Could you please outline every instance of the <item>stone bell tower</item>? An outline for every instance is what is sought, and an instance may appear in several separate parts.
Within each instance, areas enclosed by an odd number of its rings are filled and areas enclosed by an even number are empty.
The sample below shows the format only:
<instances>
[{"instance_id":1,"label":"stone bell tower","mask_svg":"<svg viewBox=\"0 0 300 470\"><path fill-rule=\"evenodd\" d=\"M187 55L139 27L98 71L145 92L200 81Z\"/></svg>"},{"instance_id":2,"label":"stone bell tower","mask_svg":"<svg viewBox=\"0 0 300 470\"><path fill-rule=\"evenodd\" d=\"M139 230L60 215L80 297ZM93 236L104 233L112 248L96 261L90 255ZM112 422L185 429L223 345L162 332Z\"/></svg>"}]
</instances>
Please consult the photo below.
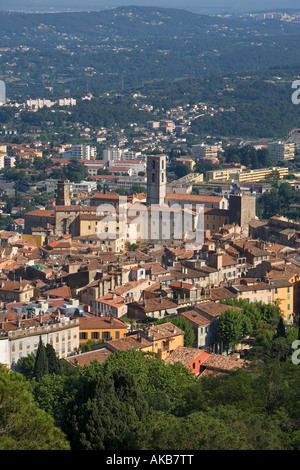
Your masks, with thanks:
<instances>
[{"instance_id":1,"label":"stone bell tower","mask_svg":"<svg viewBox=\"0 0 300 470\"><path fill-rule=\"evenodd\" d=\"M56 205L59 206L67 206L71 205L70 190L70 182L67 180L61 180L57 182L57 186Z\"/></svg>"},{"instance_id":2,"label":"stone bell tower","mask_svg":"<svg viewBox=\"0 0 300 470\"><path fill-rule=\"evenodd\" d=\"M147 206L154 205L160 205L164 204L166 195L166 155L152 155L147 157Z\"/></svg>"}]
</instances>

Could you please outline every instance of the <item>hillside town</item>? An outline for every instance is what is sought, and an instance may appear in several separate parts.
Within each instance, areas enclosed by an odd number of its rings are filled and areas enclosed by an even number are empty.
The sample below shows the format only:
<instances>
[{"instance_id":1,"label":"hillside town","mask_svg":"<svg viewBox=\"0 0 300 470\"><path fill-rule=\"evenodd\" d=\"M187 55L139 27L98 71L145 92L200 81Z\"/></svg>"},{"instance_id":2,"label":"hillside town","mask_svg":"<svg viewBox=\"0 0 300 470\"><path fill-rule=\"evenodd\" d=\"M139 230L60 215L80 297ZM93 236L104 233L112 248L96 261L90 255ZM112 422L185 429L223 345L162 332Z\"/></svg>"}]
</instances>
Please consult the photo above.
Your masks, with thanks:
<instances>
[{"instance_id":1,"label":"hillside town","mask_svg":"<svg viewBox=\"0 0 300 470\"><path fill-rule=\"evenodd\" d=\"M181 362L199 377L212 369L223 373L243 364L243 344L232 345L229 353L216 333L219 317L229 308L221 302L231 299L279 305L285 325L292 325L300 310L300 222L276 215L267 220L260 220L256 213L257 194L270 190L270 183L258 182L277 171L280 182L289 171L284 166L253 171L236 167L225 170L208 171L205 175L191 173L170 183L167 177L168 155L161 153L138 158L118 149L107 149L104 153L108 160L96 160L92 147L80 145L69 150L67 157L52 157L53 163L67 164L75 159L84 163L88 170L89 180L73 183L66 179L49 179L36 184L37 189L44 186L44 193L55 197L15 218L9 228L0 231L1 269L0 306L0 362L13 371L21 358L37 351L40 340L53 346L57 355L75 366L90 364L94 360L101 362L116 351L133 349L157 354L167 363ZM132 185L138 172L143 172L142 182L146 191L125 195L117 191L121 178L128 178ZM184 346L184 332L171 321L179 317L189 321L196 339L191 347ZM199 145L193 148L194 155L189 159L216 158L212 154L218 147ZM114 175L103 175L108 186L108 191L99 190L96 182L99 170L109 167ZM223 187L221 192L199 190L206 180ZM13 185L1 186L2 200L5 194L14 194ZM286 159L291 159L291 144L286 144L283 150ZM25 159L37 155L34 149L23 150ZM89 351L83 352L83 344L93 344ZM8 158L3 145L3 161ZM21 208L12 208L18 215ZM165 320L164 324L157 324L157 320Z\"/></svg>"},{"instance_id":2,"label":"hillside town","mask_svg":"<svg viewBox=\"0 0 300 470\"><path fill-rule=\"evenodd\" d=\"M203 462L203 450L300 450L300 119L299 11L286 6L242 5L191 5L148 6L104 5L95 7L75 1L11 2L1 10L0 85L0 450L96 450L99 464L159 465Z\"/></svg>"}]
</instances>

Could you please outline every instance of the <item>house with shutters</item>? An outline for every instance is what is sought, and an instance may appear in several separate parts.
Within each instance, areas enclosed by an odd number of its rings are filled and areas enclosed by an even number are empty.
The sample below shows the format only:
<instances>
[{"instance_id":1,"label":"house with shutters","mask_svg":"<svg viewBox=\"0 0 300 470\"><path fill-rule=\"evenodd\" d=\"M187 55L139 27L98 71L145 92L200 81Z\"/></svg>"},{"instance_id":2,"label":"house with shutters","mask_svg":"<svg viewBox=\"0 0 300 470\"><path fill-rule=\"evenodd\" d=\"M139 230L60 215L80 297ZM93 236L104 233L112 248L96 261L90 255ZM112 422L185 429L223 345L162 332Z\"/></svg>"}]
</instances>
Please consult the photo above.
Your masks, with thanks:
<instances>
[{"instance_id":1,"label":"house with shutters","mask_svg":"<svg viewBox=\"0 0 300 470\"><path fill-rule=\"evenodd\" d=\"M93 316L89 317L79 317L79 344L81 345L85 343L90 340L97 341L107 341L122 338L126 336L128 329L128 324L123 321L116 318L108 317L100 317Z\"/></svg>"}]
</instances>

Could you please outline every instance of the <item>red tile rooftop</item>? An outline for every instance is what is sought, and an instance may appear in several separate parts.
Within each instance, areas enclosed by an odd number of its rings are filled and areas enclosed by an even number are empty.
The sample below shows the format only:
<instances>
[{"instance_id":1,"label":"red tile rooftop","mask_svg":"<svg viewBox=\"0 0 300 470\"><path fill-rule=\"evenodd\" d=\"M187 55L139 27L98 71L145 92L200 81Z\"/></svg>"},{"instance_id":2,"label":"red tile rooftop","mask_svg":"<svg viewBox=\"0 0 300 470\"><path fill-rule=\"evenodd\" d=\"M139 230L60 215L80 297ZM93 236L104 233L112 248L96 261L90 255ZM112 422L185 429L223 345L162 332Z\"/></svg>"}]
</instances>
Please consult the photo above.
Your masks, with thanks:
<instances>
[{"instance_id":1,"label":"red tile rooftop","mask_svg":"<svg viewBox=\"0 0 300 470\"><path fill-rule=\"evenodd\" d=\"M66 360L73 365L76 366L84 367L85 365L89 366L92 361L96 361L100 363L102 363L113 353L106 348L105 348L97 350L93 351L84 353L66 358L64 359Z\"/></svg>"}]
</instances>

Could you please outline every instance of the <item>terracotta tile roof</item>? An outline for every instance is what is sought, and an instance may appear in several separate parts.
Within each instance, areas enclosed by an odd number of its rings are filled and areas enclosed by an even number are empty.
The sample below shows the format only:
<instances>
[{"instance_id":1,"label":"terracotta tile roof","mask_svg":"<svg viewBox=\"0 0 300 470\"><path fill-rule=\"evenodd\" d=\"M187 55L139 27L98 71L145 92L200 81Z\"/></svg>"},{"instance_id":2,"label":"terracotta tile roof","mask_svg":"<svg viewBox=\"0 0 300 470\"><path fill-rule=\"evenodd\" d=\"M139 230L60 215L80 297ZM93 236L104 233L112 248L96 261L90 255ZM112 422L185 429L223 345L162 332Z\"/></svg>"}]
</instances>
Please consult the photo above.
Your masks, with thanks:
<instances>
[{"instance_id":1,"label":"terracotta tile roof","mask_svg":"<svg viewBox=\"0 0 300 470\"><path fill-rule=\"evenodd\" d=\"M137 334L135 335L131 335L127 337L109 341L105 344L110 348L116 350L141 349L149 347L152 345L152 341Z\"/></svg>"},{"instance_id":2,"label":"terracotta tile roof","mask_svg":"<svg viewBox=\"0 0 300 470\"><path fill-rule=\"evenodd\" d=\"M67 211L72 212L96 212L97 208L98 207L93 206L75 205L70 205L62 206L64 205L59 205L55 207L55 209L54 213L57 212L63 212Z\"/></svg>"},{"instance_id":3,"label":"terracotta tile roof","mask_svg":"<svg viewBox=\"0 0 300 470\"><path fill-rule=\"evenodd\" d=\"M140 307L145 313L155 311L163 310L168 309L172 309L177 308L177 304L165 297L161 297L159 298L146 299L143 303L139 303L135 302L130 305L136 305Z\"/></svg>"},{"instance_id":4,"label":"terracotta tile roof","mask_svg":"<svg viewBox=\"0 0 300 470\"><path fill-rule=\"evenodd\" d=\"M184 335L184 333L181 329L170 322L166 323L164 323L150 327L147 331L147 338L152 339L150 340L155 341L166 338L170 338L176 336Z\"/></svg>"},{"instance_id":5,"label":"terracotta tile roof","mask_svg":"<svg viewBox=\"0 0 300 470\"><path fill-rule=\"evenodd\" d=\"M29 216L46 217L55 217L55 211L53 210L38 210L40 209L36 210L26 213L25 216Z\"/></svg>"},{"instance_id":6,"label":"terracotta tile roof","mask_svg":"<svg viewBox=\"0 0 300 470\"><path fill-rule=\"evenodd\" d=\"M20 327L17 322L17 313L15 313L15 319L12 319L2 323L2 329L0 329L0 332L7 332L20 329ZM24 324L26 328L40 325L40 320L39 316L28 319L22 319L20 324ZM54 314L51 314L47 315L43 315L43 322L48 323L46 322L52 321L57 316Z\"/></svg>"},{"instance_id":7,"label":"terracotta tile roof","mask_svg":"<svg viewBox=\"0 0 300 470\"><path fill-rule=\"evenodd\" d=\"M183 281L172 281L169 285L170 287L179 288L183 289L188 290L192 289L194 286L194 284L182 282Z\"/></svg>"},{"instance_id":8,"label":"terracotta tile roof","mask_svg":"<svg viewBox=\"0 0 300 470\"><path fill-rule=\"evenodd\" d=\"M223 267L235 265L238 263L237 259L234 258L228 254L223 254L222 261L222 265Z\"/></svg>"},{"instance_id":9,"label":"terracotta tile roof","mask_svg":"<svg viewBox=\"0 0 300 470\"><path fill-rule=\"evenodd\" d=\"M20 282L16 281L2 281L0 284L0 291L19 292L24 292L25 290L32 289L33 287L30 283L29 281L25 281L25 280Z\"/></svg>"},{"instance_id":10,"label":"terracotta tile roof","mask_svg":"<svg viewBox=\"0 0 300 470\"><path fill-rule=\"evenodd\" d=\"M69 286L64 286L49 290L48 290L44 292L44 295L46 295L68 299L72 298L72 295L71 290Z\"/></svg>"},{"instance_id":11,"label":"terracotta tile roof","mask_svg":"<svg viewBox=\"0 0 300 470\"><path fill-rule=\"evenodd\" d=\"M92 200L97 199L112 199L119 200L120 196L119 194L115 193L105 194L101 193L97 193L91 198Z\"/></svg>"},{"instance_id":12,"label":"terracotta tile roof","mask_svg":"<svg viewBox=\"0 0 300 470\"><path fill-rule=\"evenodd\" d=\"M97 317L93 316L88 318L84 317L79 317L79 322L80 330L99 329L125 329L127 332L128 324L123 321L119 319L113 318L113 319L106 317Z\"/></svg>"},{"instance_id":13,"label":"terracotta tile roof","mask_svg":"<svg viewBox=\"0 0 300 470\"><path fill-rule=\"evenodd\" d=\"M259 282L253 283L255 284L250 283L246 285L245 284L233 285L232 288L238 292L256 291L259 290L267 290L277 288L290 287L293 285L286 279L280 278L282 279L276 279L270 280L270 283L266 282Z\"/></svg>"},{"instance_id":14,"label":"terracotta tile roof","mask_svg":"<svg viewBox=\"0 0 300 470\"><path fill-rule=\"evenodd\" d=\"M90 365L92 361L96 361L100 363L104 363L108 356L112 354L113 353L106 348L105 348L97 350L88 352L73 356L65 358L65 360L69 362L75 366L79 366L82 367Z\"/></svg>"},{"instance_id":15,"label":"terracotta tile roof","mask_svg":"<svg viewBox=\"0 0 300 470\"><path fill-rule=\"evenodd\" d=\"M178 346L170 355L166 358L165 363L168 364L173 364L177 362L179 362L183 364L183 365L187 367L197 359L201 362L209 356L209 353L202 351L197 348Z\"/></svg>"},{"instance_id":16,"label":"terracotta tile roof","mask_svg":"<svg viewBox=\"0 0 300 470\"><path fill-rule=\"evenodd\" d=\"M210 298L213 300L222 300L228 298L236 298L237 296L238 295L234 292L230 290L225 287L220 287L218 288L212 288L210 291Z\"/></svg>"},{"instance_id":17,"label":"terracotta tile roof","mask_svg":"<svg viewBox=\"0 0 300 470\"><path fill-rule=\"evenodd\" d=\"M109 305L113 307L118 308L122 307L124 304L124 298L121 296L115 296L111 293L109 293L95 300L98 302L104 304Z\"/></svg>"},{"instance_id":18,"label":"terracotta tile roof","mask_svg":"<svg viewBox=\"0 0 300 470\"><path fill-rule=\"evenodd\" d=\"M207 326L211 324L213 320L205 317L195 310L189 310L191 311L182 312L181 311L180 316L182 316L194 324L199 327Z\"/></svg>"},{"instance_id":19,"label":"terracotta tile roof","mask_svg":"<svg viewBox=\"0 0 300 470\"><path fill-rule=\"evenodd\" d=\"M218 317L227 310L229 309L239 311L243 310L241 308L235 307L230 306L216 302L209 301L207 302L203 302L196 305L196 310L200 313L204 315L208 315L211 317Z\"/></svg>"},{"instance_id":20,"label":"terracotta tile roof","mask_svg":"<svg viewBox=\"0 0 300 470\"><path fill-rule=\"evenodd\" d=\"M208 369L222 371L227 372L236 368L239 368L244 366L247 364L245 360L236 358L230 356L226 356L214 354L210 354L203 362L203 366L204 366Z\"/></svg>"},{"instance_id":21,"label":"terracotta tile roof","mask_svg":"<svg viewBox=\"0 0 300 470\"><path fill-rule=\"evenodd\" d=\"M150 285L153 283L150 281L145 280L144 278L137 281L130 281L123 285L112 290L111 292L121 296L132 289L148 282L148 285Z\"/></svg>"},{"instance_id":22,"label":"terracotta tile roof","mask_svg":"<svg viewBox=\"0 0 300 470\"><path fill-rule=\"evenodd\" d=\"M166 199L180 200L200 203L203 202L212 202L218 203L222 201L223 197L217 196L194 195L188 194L177 194L167 193L166 195Z\"/></svg>"}]
</instances>

